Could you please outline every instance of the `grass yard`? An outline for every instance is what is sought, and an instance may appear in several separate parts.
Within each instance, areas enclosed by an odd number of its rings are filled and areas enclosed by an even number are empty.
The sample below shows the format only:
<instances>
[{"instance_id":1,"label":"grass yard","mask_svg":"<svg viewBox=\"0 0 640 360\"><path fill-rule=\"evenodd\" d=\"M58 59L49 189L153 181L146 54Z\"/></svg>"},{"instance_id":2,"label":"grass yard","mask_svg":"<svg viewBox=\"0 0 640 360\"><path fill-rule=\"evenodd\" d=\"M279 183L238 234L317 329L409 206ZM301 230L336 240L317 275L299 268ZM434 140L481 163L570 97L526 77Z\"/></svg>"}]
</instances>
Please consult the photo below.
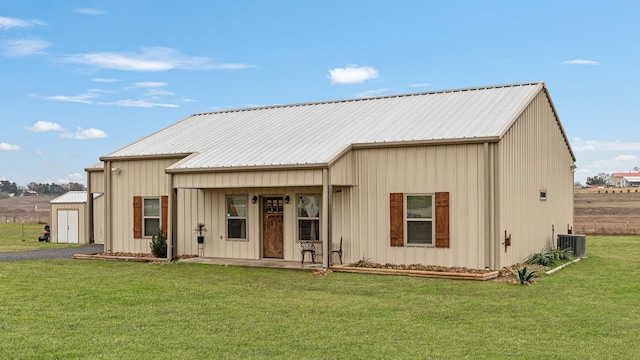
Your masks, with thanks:
<instances>
[{"instance_id":1,"label":"grass yard","mask_svg":"<svg viewBox=\"0 0 640 360\"><path fill-rule=\"evenodd\" d=\"M157 264L75 260L0 263L0 352L3 358L203 359L207 358L364 359L634 359L640 352L640 261L640 239L636 237L592 237L587 238L587 258L529 286L501 283L335 273L322 277L315 277L306 272L179 263Z\"/></svg>"},{"instance_id":2,"label":"grass yard","mask_svg":"<svg viewBox=\"0 0 640 360\"><path fill-rule=\"evenodd\" d=\"M38 239L44 228L43 224L0 223L0 252L7 252L24 251L55 248L79 246L79 244L71 244L38 242Z\"/></svg>"}]
</instances>

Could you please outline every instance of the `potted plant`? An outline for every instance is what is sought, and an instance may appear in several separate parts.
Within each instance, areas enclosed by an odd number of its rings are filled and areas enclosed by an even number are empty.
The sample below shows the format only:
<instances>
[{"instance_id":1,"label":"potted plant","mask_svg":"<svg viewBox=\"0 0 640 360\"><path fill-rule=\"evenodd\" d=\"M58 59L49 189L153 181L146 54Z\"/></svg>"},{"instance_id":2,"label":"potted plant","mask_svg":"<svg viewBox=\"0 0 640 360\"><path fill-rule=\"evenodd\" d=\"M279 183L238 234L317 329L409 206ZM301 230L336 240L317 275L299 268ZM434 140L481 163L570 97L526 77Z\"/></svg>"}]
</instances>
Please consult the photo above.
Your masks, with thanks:
<instances>
[{"instance_id":1,"label":"potted plant","mask_svg":"<svg viewBox=\"0 0 640 360\"><path fill-rule=\"evenodd\" d=\"M198 223L194 231L198 233L197 239L197 243L199 244L203 244L204 242L204 235L203 233L207 230L204 223Z\"/></svg>"}]
</instances>

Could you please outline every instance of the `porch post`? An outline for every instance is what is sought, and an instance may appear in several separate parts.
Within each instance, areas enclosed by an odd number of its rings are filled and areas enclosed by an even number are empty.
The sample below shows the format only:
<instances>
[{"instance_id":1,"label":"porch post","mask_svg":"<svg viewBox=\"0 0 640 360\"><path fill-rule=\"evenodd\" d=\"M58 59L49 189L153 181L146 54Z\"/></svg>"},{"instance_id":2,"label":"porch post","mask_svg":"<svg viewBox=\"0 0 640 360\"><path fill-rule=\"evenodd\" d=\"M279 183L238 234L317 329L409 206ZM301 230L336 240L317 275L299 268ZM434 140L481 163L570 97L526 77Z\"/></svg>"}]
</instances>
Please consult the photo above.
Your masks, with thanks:
<instances>
[{"instance_id":1,"label":"porch post","mask_svg":"<svg viewBox=\"0 0 640 360\"><path fill-rule=\"evenodd\" d=\"M322 182L323 186L322 197L321 231L321 235L323 250L323 268L328 270L329 266L330 255L329 248L330 239L329 226L330 219L329 216L329 190L329 171L327 167L322 170Z\"/></svg>"}]
</instances>

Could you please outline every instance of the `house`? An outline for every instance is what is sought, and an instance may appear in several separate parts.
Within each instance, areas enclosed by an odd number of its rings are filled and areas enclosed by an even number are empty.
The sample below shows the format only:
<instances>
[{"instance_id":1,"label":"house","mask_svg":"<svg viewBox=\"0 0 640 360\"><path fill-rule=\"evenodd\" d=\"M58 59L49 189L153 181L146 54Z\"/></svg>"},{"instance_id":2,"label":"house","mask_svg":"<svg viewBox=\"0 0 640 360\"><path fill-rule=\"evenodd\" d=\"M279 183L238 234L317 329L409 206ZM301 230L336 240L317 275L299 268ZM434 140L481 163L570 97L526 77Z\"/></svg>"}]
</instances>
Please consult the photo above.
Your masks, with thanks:
<instances>
[{"instance_id":1,"label":"house","mask_svg":"<svg viewBox=\"0 0 640 360\"><path fill-rule=\"evenodd\" d=\"M328 254L342 239L345 264L365 258L378 263L410 264L414 263L496 269L522 261L528 255L552 244L555 235L572 226L575 158L545 84L540 82L300 104L282 105L198 113L101 157L101 163L88 168L88 193L103 194L94 205L89 221L105 231L101 235L106 251L148 253L150 239L161 228L168 236L168 258L189 254L225 258L301 260L301 240L317 240L319 253ZM202 222L208 229L200 249L193 229ZM325 268L337 260L321 256Z\"/></svg>"},{"instance_id":2,"label":"house","mask_svg":"<svg viewBox=\"0 0 640 360\"><path fill-rule=\"evenodd\" d=\"M609 182L612 186L625 188L630 187L640 187L640 172L628 172L626 173L613 173L610 178Z\"/></svg>"}]
</instances>

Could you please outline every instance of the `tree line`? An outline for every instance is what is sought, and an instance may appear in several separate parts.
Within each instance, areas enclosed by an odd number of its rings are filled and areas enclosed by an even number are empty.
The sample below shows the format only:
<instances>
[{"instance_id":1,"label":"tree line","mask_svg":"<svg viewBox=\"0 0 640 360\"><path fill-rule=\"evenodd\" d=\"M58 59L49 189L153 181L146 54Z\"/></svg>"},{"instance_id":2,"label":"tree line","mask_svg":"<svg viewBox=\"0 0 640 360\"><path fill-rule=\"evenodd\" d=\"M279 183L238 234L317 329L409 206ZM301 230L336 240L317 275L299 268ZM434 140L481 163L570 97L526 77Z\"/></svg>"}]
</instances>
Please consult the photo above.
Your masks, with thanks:
<instances>
[{"instance_id":1,"label":"tree line","mask_svg":"<svg viewBox=\"0 0 640 360\"><path fill-rule=\"evenodd\" d=\"M13 182L6 180L0 180L0 197L19 196L23 195L28 191L38 192L38 195L55 196L61 195L69 191L84 191L87 189L83 184L71 182L67 184L39 183L31 182L26 187L20 186Z\"/></svg>"}]
</instances>

